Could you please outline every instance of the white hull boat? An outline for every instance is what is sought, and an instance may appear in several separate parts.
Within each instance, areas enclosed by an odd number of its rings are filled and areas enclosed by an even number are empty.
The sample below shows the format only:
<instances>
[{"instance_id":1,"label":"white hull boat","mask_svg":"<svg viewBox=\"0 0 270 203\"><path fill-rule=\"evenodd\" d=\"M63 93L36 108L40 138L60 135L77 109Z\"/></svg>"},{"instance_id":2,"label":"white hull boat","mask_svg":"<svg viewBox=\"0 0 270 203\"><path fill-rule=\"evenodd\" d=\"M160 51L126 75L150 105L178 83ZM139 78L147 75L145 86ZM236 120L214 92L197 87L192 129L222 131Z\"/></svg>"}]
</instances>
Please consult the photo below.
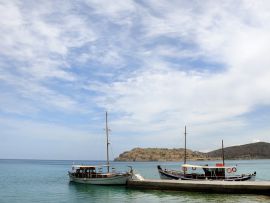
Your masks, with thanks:
<instances>
[{"instance_id":1,"label":"white hull boat","mask_svg":"<svg viewBox=\"0 0 270 203\"><path fill-rule=\"evenodd\" d=\"M133 174L133 171L131 167L129 168L131 168L129 172L119 172L115 171L115 169L110 167L108 148L109 146L109 138L108 140L109 130L107 120L107 111L106 114L106 126L105 131L106 129L107 147L106 146L107 154L107 164L105 165L92 166L80 165L74 165L72 166L72 170L68 172L69 177L71 182L99 185L124 185L126 184L128 179L132 178Z\"/></svg>"},{"instance_id":2,"label":"white hull boat","mask_svg":"<svg viewBox=\"0 0 270 203\"><path fill-rule=\"evenodd\" d=\"M70 181L78 183L90 184L97 185L125 185L128 180L132 177L131 173L119 174L99 174L95 175L96 177L96 178L92 176L88 177L76 177L76 173L69 172Z\"/></svg>"}]
</instances>

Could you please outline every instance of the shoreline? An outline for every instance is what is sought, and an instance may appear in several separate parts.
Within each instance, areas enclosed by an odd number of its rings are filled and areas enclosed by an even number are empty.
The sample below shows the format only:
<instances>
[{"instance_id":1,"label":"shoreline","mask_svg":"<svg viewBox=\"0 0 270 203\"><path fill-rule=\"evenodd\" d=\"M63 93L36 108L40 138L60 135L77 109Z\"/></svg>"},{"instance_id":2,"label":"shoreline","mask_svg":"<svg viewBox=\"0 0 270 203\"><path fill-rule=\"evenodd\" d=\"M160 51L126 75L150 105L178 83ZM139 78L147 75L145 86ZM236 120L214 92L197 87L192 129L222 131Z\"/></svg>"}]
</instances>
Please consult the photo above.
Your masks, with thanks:
<instances>
[{"instance_id":1,"label":"shoreline","mask_svg":"<svg viewBox=\"0 0 270 203\"><path fill-rule=\"evenodd\" d=\"M183 160L134 160L136 161L130 160L113 160L113 162L183 162ZM230 161L243 160L270 160L270 158L258 158L248 159L238 158L236 159L226 159L226 161ZM211 159L187 159L187 161L218 161L222 160L221 158L217 159L219 158L215 158Z\"/></svg>"}]
</instances>

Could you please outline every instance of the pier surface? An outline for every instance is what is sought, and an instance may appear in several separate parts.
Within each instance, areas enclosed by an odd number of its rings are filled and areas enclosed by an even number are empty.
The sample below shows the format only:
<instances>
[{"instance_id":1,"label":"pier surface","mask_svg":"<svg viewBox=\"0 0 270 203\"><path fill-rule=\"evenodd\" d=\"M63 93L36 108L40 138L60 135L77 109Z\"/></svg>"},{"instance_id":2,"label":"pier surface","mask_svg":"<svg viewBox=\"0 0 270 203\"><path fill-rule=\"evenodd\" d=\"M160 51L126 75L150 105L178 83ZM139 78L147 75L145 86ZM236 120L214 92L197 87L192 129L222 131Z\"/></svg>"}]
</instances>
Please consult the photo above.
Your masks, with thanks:
<instances>
[{"instance_id":1,"label":"pier surface","mask_svg":"<svg viewBox=\"0 0 270 203\"><path fill-rule=\"evenodd\" d=\"M169 180L145 179L143 180L131 180L127 182L127 187L132 188L145 189L168 190L194 191L206 192L223 193L235 193L244 194L242 193L249 194L259 194L270 195L270 181L203 181Z\"/></svg>"}]
</instances>

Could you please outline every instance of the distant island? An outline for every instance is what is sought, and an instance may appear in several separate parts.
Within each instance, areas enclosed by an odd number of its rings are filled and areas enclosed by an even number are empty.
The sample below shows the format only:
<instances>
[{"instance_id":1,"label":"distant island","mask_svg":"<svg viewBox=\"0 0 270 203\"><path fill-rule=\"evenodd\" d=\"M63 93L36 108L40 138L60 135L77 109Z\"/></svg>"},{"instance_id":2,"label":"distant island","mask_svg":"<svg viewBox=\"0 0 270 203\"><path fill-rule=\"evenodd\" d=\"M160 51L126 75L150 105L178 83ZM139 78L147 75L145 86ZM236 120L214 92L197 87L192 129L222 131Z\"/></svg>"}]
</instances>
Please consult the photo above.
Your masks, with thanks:
<instances>
[{"instance_id":1,"label":"distant island","mask_svg":"<svg viewBox=\"0 0 270 203\"><path fill-rule=\"evenodd\" d=\"M177 148L172 149L164 148L135 148L131 150L121 153L118 157L113 160L116 161L182 161L184 158L184 148ZM225 159L270 159L270 143L262 142L256 142L258 143L244 144L246 145L233 146L224 148L224 153ZM212 151L205 153L197 151L193 151L187 148L187 160L206 160L221 159L222 155L222 149Z\"/></svg>"}]
</instances>

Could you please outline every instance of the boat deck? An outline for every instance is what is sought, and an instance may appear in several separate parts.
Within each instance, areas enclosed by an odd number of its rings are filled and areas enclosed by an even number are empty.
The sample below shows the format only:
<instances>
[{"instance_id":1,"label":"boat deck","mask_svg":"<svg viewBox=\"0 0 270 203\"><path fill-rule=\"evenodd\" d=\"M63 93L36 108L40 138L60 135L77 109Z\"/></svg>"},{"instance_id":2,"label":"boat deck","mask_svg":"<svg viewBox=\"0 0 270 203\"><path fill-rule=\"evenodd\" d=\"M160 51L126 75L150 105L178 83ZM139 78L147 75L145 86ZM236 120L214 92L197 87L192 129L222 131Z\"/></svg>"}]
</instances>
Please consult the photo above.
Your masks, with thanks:
<instances>
[{"instance_id":1,"label":"boat deck","mask_svg":"<svg viewBox=\"0 0 270 203\"><path fill-rule=\"evenodd\" d=\"M197 180L193 181L187 180L189 181L183 180L167 180L147 179L142 180L129 180L127 183L127 187L131 188L144 189L167 190L195 191L214 193L222 193L253 194L259 194L270 195L270 181L201 181Z\"/></svg>"}]
</instances>

